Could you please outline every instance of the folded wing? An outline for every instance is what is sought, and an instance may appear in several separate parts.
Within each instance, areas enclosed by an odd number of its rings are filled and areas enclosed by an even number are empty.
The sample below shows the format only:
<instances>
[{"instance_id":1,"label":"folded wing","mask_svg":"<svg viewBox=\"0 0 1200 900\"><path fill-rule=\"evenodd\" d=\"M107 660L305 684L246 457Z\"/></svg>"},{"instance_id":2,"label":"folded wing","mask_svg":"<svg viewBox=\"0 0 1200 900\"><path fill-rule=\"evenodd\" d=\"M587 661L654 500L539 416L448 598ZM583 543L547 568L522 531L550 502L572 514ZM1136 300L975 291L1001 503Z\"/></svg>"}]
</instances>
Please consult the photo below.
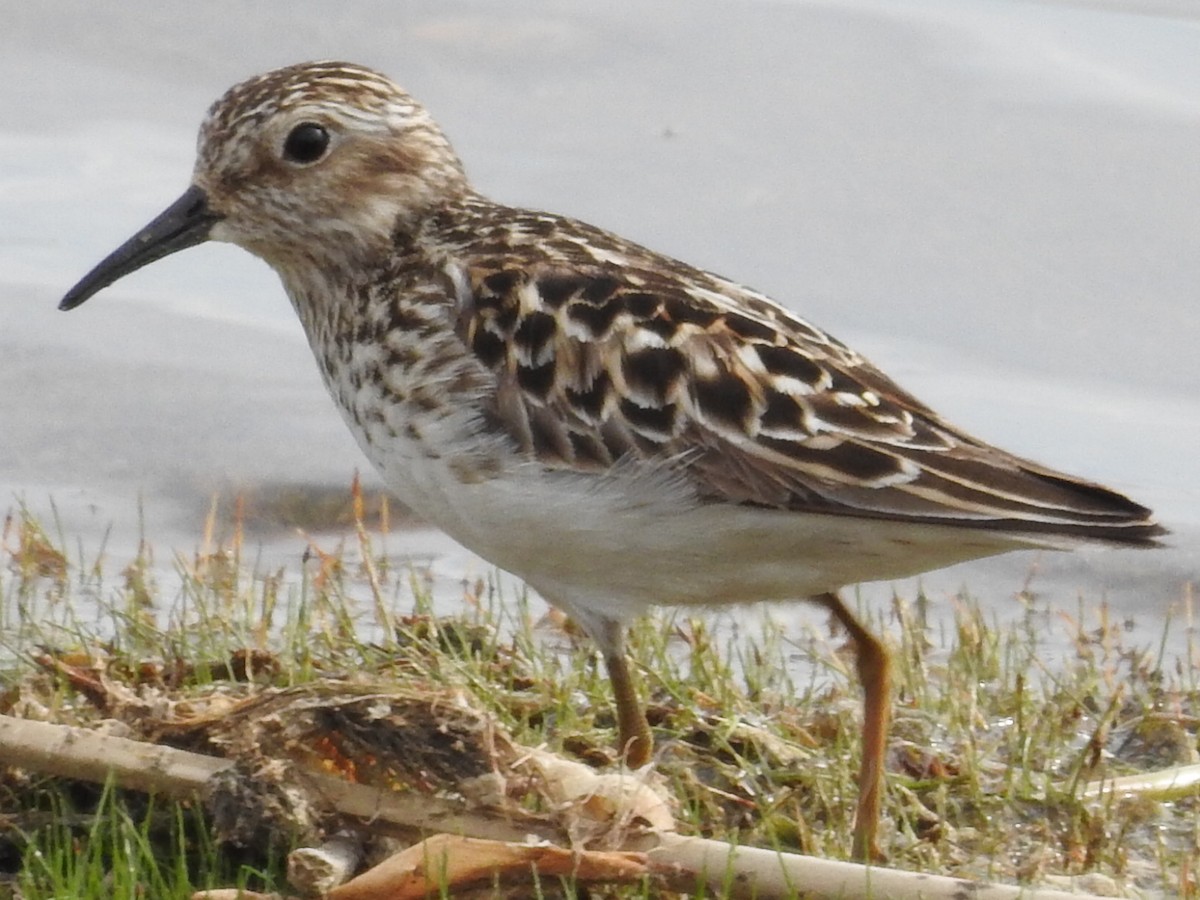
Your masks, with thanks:
<instances>
[{"instance_id":1,"label":"folded wing","mask_svg":"<svg viewBox=\"0 0 1200 900\"><path fill-rule=\"evenodd\" d=\"M954 428L856 353L762 295L718 277L626 245L608 261L561 256L563 262L532 271L487 264L465 273L467 296L461 320L463 337L500 379L493 413L522 447L549 466L601 471L621 460L671 460L706 502L738 503L819 513L1067 535L1132 544L1149 543L1162 532L1145 508L1114 491L1008 454Z\"/></svg>"}]
</instances>

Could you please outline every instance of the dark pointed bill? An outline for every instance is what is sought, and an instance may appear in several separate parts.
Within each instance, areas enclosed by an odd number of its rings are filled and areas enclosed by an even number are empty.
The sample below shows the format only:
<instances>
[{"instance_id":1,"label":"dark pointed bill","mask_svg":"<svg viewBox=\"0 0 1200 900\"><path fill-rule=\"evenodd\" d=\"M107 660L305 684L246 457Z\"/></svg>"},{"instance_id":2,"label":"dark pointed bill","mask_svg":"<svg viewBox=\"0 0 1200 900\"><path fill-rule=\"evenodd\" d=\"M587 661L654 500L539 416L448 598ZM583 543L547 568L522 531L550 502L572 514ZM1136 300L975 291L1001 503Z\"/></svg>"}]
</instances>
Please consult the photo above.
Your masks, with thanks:
<instances>
[{"instance_id":1,"label":"dark pointed bill","mask_svg":"<svg viewBox=\"0 0 1200 900\"><path fill-rule=\"evenodd\" d=\"M181 197L100 263L66 294L59 305L59 310L70 310L80 305L92 296L121 278L159 259L207 240L213 224L221 217L210 210L205 192L193 184Z\"/></svg>"}]
</instances>

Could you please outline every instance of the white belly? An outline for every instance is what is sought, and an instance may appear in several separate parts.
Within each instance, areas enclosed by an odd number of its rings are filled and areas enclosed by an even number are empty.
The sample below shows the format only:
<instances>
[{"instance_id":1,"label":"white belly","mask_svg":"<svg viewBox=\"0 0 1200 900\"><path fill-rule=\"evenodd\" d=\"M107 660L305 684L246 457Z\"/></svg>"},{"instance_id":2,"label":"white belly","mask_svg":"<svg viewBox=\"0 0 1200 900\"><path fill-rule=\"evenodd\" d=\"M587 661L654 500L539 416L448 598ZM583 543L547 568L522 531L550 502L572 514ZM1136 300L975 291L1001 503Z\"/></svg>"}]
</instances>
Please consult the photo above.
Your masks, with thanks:
<instances>
[{"instance_id":1,"label":"white belly","mask_svg":"<svg viewBox=\"0 0 1200 900\"><path fill-rule=\"evenodd\" d=\"M686 487L659 470L622 467L602 476L548 470L533 461L510 465L499 478L466 483L453 471L454 460L372 453L387 485L416 512L469 549L525 581L552 603L625 622L655 605L698 605L800 599L860 582L904 577L970 559L1036 545L1038 541L998 532L780 511L737 505L699 503Z\"/></svg>"}]
</instances>

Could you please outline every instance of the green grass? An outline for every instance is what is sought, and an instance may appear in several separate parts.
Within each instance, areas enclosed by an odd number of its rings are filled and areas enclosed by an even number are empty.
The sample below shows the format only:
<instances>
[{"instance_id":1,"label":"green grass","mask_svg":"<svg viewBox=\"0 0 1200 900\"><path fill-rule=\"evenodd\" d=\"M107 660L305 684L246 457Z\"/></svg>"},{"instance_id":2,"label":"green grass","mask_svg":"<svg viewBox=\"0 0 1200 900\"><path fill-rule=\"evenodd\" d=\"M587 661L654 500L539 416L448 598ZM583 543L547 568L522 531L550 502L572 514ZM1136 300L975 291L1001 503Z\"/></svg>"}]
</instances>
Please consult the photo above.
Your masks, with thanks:
<instances>
[{"instance_id":1,"label":"green grass","mask_svg":"<svg viewBox=\"0 0 1200 900\"><path fill-rule=\"evenodd\" d=\"M0 713L90 725L116 716L53 668L64 661L120 687L130 702L185 704L218 695L352 677L417 692L425 688L458 692L523 744L542 745L597 766L612 766L615 726L604 668L587 644L559 621L539 621L522 596L506 596L491 580L464 584L461 613L434 616L422 571L389 563L384 548L399 539L351 524L341 547L312 547L299 571L257 571L245 558L238 525L222 544L210 522L199 554L174 560L174 577L163 572L149 543L130 561L84 558L65 535L18 510L6 521L0 544L0 661ZM955 876L1058 886L1057 878L1089 873L1146 896L1194 896L1200 835L1197 800L1100 802L1078 799L1085 781L1193 761L1200 727L1200 696L1191 662L1160 658L1160 647L1125 647L1122 629L1082 603L1069 617L1030 603L1022 620L1002 628L968 599L957 600L948 634L926 623L925 599L915 596L864 613L893 646L897 671L884 838L891 866ZM744 634L746 618L662 616L636 627L631 642L659 749L658 768L667 780L682 832L836 858L848 857L858 757L859 691L844 640L819 625L790 635L768 620ZM282 869L288 841L238 847L220 839L201 805L149 800L135 793L17 772L0 765L0 898L123 897L186 898L197 888L240 885L286 892ZM246 651L255 651L259 670L238 680ZM1074 642L1075 655L1047 652Z\"/></svg>"},{"instance_id":2,"label":"green grass","mask_svg":"<svg viewBox=\"0 0 1200 900\"><path fill-rule=\"evenodd\" d=\"M23 835L24 850L16 883L23 897L157 897L186 897L198 887L236 886L254 888L280 880L279 859L269 861L271 871L259 872L250 861L239 863L236 855L214 846L206 819L198 809L180 804L160 804L106 787L93 792L55 791L50 797L47 821L33 833Z\"/></svg>"}]
</instances>

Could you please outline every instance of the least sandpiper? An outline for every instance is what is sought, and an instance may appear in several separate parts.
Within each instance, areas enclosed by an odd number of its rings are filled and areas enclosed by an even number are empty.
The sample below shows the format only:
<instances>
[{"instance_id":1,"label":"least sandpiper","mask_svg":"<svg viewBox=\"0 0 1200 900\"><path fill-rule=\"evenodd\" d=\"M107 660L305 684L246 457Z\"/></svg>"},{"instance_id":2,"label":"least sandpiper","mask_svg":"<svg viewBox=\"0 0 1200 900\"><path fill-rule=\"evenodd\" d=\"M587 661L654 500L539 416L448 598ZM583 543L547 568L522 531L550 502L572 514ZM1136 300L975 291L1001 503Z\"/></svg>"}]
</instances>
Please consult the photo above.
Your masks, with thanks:
<instances>
[{"instance_id":1,"label":"least sandpiper","mask_svg":"<svg viewBox=\"0 0 1200 900\"><path fill-rule=\"evenodd\" d=\"M853 638L864 695L863 746L852 852L861 859L876 856L890 685L888 652L834 593L845 585L907 576L961 561L1024 548L1065 548L1088 541L1144 547L1162 533L1147 509L1111 490L996 449L951 425L852 350L760 293L571 218L494 203L473 190L451 145L425 109L385 76L351 63L319 62L286 67L237 84L213 105L201 127L192 183L180 198L69 290L60 308L72 309L112 282L164 256L208 240L234 242L276 269L306 332L327 387L367 456L399 499L470 549L520 578L582 625L602 651L614 688L621 753L632 767L649 762L653 744L623 647L626 624L655 604L698 605L805 599L824 605Z\"/></svg>"}]
</instances>

